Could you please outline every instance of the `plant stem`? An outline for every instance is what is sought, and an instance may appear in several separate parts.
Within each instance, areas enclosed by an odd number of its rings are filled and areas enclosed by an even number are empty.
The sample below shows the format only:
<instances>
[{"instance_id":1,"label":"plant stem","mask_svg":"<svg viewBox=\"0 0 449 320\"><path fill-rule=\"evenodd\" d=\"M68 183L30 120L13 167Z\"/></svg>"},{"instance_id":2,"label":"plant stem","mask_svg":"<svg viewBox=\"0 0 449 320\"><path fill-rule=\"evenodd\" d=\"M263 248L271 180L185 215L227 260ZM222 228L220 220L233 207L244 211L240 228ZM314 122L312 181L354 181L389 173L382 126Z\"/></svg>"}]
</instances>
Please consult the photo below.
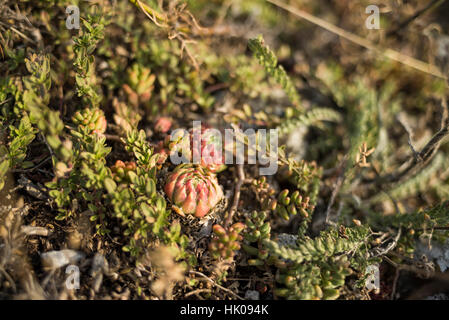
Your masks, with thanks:
<instances>
[{"instance_id":1,"label":"plant stem","mask_svg":"<svg viewBox=\"0 0 449 320\"><path fill-rule=\"evenodd\" d=\"M139 0L129 0L130 2L131 3L135 5L136 7L141 8L147 13L151 16L152 16L164 22L168 21L167 20L167 18L163 15L144 3Z\"/></svg>"}]
</instances>

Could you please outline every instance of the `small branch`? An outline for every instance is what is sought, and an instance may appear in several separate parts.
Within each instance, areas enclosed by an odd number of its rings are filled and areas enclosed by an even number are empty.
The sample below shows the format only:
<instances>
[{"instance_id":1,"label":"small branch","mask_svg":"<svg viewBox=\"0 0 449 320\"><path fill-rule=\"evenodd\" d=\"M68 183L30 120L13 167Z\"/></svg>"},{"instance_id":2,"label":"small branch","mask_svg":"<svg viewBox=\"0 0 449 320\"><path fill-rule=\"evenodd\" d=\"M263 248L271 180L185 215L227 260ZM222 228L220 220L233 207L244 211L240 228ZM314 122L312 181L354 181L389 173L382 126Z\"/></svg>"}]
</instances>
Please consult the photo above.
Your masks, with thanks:
<instances>
[{"instance_id":1,"label":"small branch","mask_svg":"<svg viewBox=\"0 0 449 320\"><path fill-rule=\"evenodd\" d=\"M393 282L393 286L391 296L391 300L394 299L397 287L397 284L401 271L408 271L427 279L431 278L435 278L444 281L448 281L446 275L441 273L437 273L437 272L426 269L421 269L411 265L400 264L395 262L388 257L384 255L382 258L391 265L396 268L395 277Z\"/></svg>"},{"instance_id":2,"label":"small branch","mask_svg":"<svg viewBox=\"0 0 449 320\"><path fill-rule=\"evenodd\" d=\"M201 293L205 292L209 293L212 291L209 289L197 289L195 290L194 290L190 292L186 293L184 297L186 298L192 295L196 295L198 298L202 299L202 297L198 294Z\"/></svg>"},{"instance_id":3,"label":"small branch","mask_svg":"<svg viewBox=\"0 0 449 320\"><path fill-rule=\"evenodd\" d=\"M35 41L24 34L15 28L11 25L9 25L0 21L0 24L10 29L26 40L34 44L36 44L36 41Z\"/></svg>"},{"instance_id":4,"label":"small branch","mask_svg":"<svg viewBox=\"0 0 449 320\"><path fill-rule=\"evenodd\" d=\"M449 230L449 227L447 226L436 226L438 227L434 227L428 228L432 230L432 232L435 231L445 231ZM416 232L424 232L428 231L428 229L420 228L418 229L412 229Z\"/></svg>"},{"instance_id":5,"label":"small branch","mask_svg":"<svg viewBox=\"0 0 449 320\"><path fill-rule=\"evenodd\" d=\"M224 287L218 284L209 277L202 273L197 271L191 271L188 273L193 274L203 277L206 280L211 283L218 288L230 294L238 299L242 300L246 300L231 290Z\"/></svg>"},{"instance_id":6,"label":"small branch","mask_svg":"<svg viewBox=\"0 0 449 320\"><path fill-rule=\"evenodd\" d=\"M414 158L418 161L420 161L419 156L419 154L414 147L412 141L412 131L409 124L408 123L404 118L404 114L402 113L397 116L397 117L398 122L400 123L406 132L408 136L408 144L413 154Z\"/></svg>"},{"instance_id":7,"label":"small branch","mask_svg":"<svg viewBox=\"0 0 449 320\"><path fill-rule=\"evenodd\" d=\"M224 89L230 86L226 83L218 83L214 85L212 85L210 86L205 89L205 92L210 93L211 93L218 90Z\"/></svg>"},{"instance_id":8,"label":"small branch","mask_svg":"<svg viewBox=\"0 0 449 320\"><path fill-rule=\"evenodd\" d=\"M392 250L396 247L402 233L402 228L399 228L399 229L396 236L390 244L385 248L380 250L381 249L374 249L378 252L372 257L377 257L382 256L386 254Z\"/></svg>"},{"instance_id":9,"label":"small branch","mask_svg":"<svg viewBox=\"0 0 449 320\"><path fill-rule=\"evenodd\" d=\"M435 154L439 147L441 142L449 133L449 124L448 107L446 99L442 99L442 116L440 128L438 132L431 138L421 151L408 160L409 164L405 166L406 167L395 174L391 174L383 177L382 176L379 182L381 184L385 182L389 183L399 181L404 177L410 172L414 170L418 165L422 163L426 163Z\"/></svg>"},{"instance_id":10,"label":"small branch","mask_svg":"<svg viewBox=\"0 0 449 320\"><path fill-rule=\"evenodd\" d=\"M2 105L11 101L12 101L12 98L9 98L5 100L1 102L0 101L0 106L2 106ZM1 46L0 48L1 50ZM2 55L3 57L3 54Z\"/></svg>"},{"instance_id":11,"label":"small branch","mask_svg":"<svg viewBox=\"0 0 449 320\"><path fill-rule=\"evenodd\" d=\"M410 17L401 23L400 23L398 27L393 30L389 31L386 35L388 37L395 35L397 35L400 30L406 27L412 22L427 12L436 8L445 2L447 0L435 0L431 2L426 6L418 11Z\"/></svg>"},{"instance_id":12,"label":"small branch","mask_svg":"<svg viewBox=\"0 0 449 320\"><path fill-rule=\"evenodd\" d=\"M184 50L198 72L199 68L199 64L189 48L188 47L188 43L195 43L195 41L187 38L186 32L190 34L190 30L186 31L183 27L179 25L179 20L183 20L190 26L196 29L200 33L208 33L208 28L202 28L190 12L185 10L186 5L181 6L179 10L175 11L169 11L168 14L158 12L146 4L141 2L140 0L128 0L138 8L157 26L166 30L169 40L177 39L181 45L180 53L181 59ZM190 22L186 17L190 18Z\"/></svg>"},{"instance_id":13,"label":"small branch","mask_svg":"<svg viewBox=\"0 0 449 320\"><path fill-rule=\"evenodd\" d=\"M52 149L48 143L45 136L43 136L45 135L41 133L41 136L50 153L52 159L53 158L55 157L55 155Z\"/></svg>"},{"instance_id":14,"label":"small branch","mask_svg":"<svg viewBox=\"0 0 449 320\"><path fill-rule=\"evenodd\" d=\"M157 24L157 19L161 20L161 21L165 22L168 20L167 19L164 15L159 13L150 7L146 4L138 0L129 0L130 2L131 3L135 5L141 9L155 24L159 26L159 24Z\"/></svg>"},{"instance_id":15,"label":"small branch","mask_svg":"<svg viewBox=\"0 0 449 320\"><path fill-rule=\"evenodd\" d=\"M395 276L393 282L392 289L390 297L390 300L394 300L396 293L397 289L397 285L399 278L401 269L397 267L396 266L395 272Z\"/></svg>"},{"instance_id":16,"label":"small branch","mask_svg":"<svg viewBox=\"0 0 449 320\"><path fill-rule=\"evenodd\" d=\"M124 143L121 137L117 135L105 134L103 134L106 139L109 140L119 142L123 144Z\"/></svg>"},{"instance_id":17,"label":"small branch","mask_svg":"<svg viewBox=\"0 0 449 320\"><path fill-rule=\"evenodd\" d=\"M332 193L326 211L325 220L325 224L329 225L330 223L329 218L330 220L330 214L331 208L335 201L335 199L339 192L342 186L346 176L345 173L346 173L346 169L347 157L345 157L345 158L342 162L339 169L341 171L337 180L334 184Z\"/></svg>"},{"instance_id":18,"label":"small branch","mask_svg":"<svg viewBox=\"0 0 449 320\"><path fill-rule=\"evenodd\" d=\"M383 192L389 197L393 204L396 210L397 215L398 214L401 214L401 211L396 200L390 193L388 190L385 190L381 188L382 193ZM373 163L372 168L372 169L376 175L377 178L381 177L380 176L379 172Z\"/></svg>"},{"instance_id":19,"label":"small branch","mask_svg":"<svg viewBox=\"0 0 449 320\"><path fill-rule=\"evenodd\" d=\"M30 168L24 169L12 169L11 172L19 173L23 173L32 171L37 169L44 165L44 164L50 160L51 160L51 157L48 157L36 165Z\"/></svg>"},{"instance_id":20,"label":"small branch","mask_svg":"<svg viewBox=\"0 0 449 320\"><path fill-rule=\"evenodd\" d=\"M227 218L225 222L225 228L229 227L232 221L233 216L237 210L239 201L240 199L240 190L245 180L245 177L243 164L236 164L238 180L235 187L233 203L228 214Z\"/></svg>"}]
</instances>

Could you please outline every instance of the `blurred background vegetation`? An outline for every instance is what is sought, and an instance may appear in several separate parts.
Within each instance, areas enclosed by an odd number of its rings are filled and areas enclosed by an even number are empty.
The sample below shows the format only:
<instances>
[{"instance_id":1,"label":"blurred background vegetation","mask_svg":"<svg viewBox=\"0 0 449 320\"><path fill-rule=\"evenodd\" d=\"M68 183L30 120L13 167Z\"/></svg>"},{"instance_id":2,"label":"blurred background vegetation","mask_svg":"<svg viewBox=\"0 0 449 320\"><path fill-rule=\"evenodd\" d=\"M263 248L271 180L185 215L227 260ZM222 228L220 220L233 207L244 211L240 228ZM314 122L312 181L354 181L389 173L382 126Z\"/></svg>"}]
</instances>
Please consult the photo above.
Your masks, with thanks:
<instances>
[{"instance_id":1,"label":"blurred background vegetation","mask_svg":"<svg viewBox=\"0 0 449 320\"><path fill-rule=\"evenodd\" d=\"M312 22L264 0L146 1L4 1L0 5L0 298L121 299L175 299L275 298L304 299L324 298L369 299L425 298L419 288L439 281L447 284L426 295L448 291L444 257L447 252L449 173L447 82L449 67L449 1L412 1L286 0L282 3L321 20ZM234 221L246 224L242 249L223 259L208 253L211 232L196 221L181 220L171 209L161 190L166 173L174 168L168 163L157 166L156 148L166 138L154 129L154 124L162 115L171 118L173 128L190 128L192 120L200 120L216 128L279 128L281 149L279 173L264 180L257 175L257 166L245 165L243 185L237 208L232 208L239 168L232 166L218 177L227 198L212 220L222 225L225 216L235 209ZM66 261L79 264L83 275L81 290L67 290L64 286L65 273L55 261L42 258L42 253L68 249ZM136 161L135 174L128 179L111 182L116 160ZM381 284L377 291L364 287L367 265L380 266ZM374 4L380 8L380 29L367 29L365 8ZM67 6L78 6L81 18L80 29L67 29ZM104 136L93 135L89 127L102 131L98 118L105 117L108 125ZM292 210L285 198L309 197L310 205L298 200L298 207ZM277 208L267 208L265 199L277 200ZM364 46L349 40L362 38ZM292 216L301 206L305 213ZM293 235L293 241L280 241ZM337 35L343 28L346 36Z\"/></svg>"}]
</instances>

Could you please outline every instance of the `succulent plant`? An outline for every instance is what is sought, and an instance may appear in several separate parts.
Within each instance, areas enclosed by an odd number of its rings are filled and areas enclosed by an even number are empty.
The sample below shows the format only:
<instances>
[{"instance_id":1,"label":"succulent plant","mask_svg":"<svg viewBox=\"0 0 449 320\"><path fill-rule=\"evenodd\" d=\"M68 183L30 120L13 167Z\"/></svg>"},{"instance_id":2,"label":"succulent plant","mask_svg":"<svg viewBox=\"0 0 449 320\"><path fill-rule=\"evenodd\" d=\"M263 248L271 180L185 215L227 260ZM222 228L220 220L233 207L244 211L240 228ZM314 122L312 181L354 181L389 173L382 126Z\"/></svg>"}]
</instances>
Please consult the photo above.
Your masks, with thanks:
<instances>
[{"instance_id":1,"label":"succulent plant","mask_svg":"<svg viewBox=\"0 0 449 320\"><path fill-rule=\"evenodd\" d=\"M245 228L245 224L239 222L234 224L227 230L219 225L214 225L213 228L214 237L209 245L209 249L213 257L216 259L220 258L227 259L231 258L235 255L235 251L240 250L240 243L243 238L240 234Z\"/></svg>"},{"instance_id":2,"label":"succulent plant","mask_svg":"<svg viewBox=\"0 0 449 320\"><path fill-rule=\"evenodd\" d=\"M223 148L221 135L214 134L216 131L212 128L203 124L200 128L193 128L188 131L182 130L178 131L173 135L167 136L164 142L165 147L170 150L170 154L177 152L181 153L184 158L191 163L200 165L210 171L216 173L225 169Z\"/></svg>"},{"instance_id":3,"label":"succulent plant","mask_svg":"<svg viewBox=\"0 0 449 320\"><path fill-rule=\"evenodd\" d=\"M89 134L96 133L101 135L106 131L107 123L106 119L102 110L97 108L93 109L86 108L81 111L77 111L72 118L73 123L84 130L86 130L86 133Z\"/></svg>"},{"instance_id":4,"label":"succulent plant","mask_svg":"<svg viewBox=\"0 0 449 320\"><path fill-rule=\"evenodd\" d=\"M256 212L258 211L253 211L246 219L245 223L248 229L245 235L245 239L249 242L255 242L270 238L271 231L271 227L269 221L266 221L268 217L268 212L266 211Z\"/></svg>"},{"instance_id":5,"label":"succulent plant","mask_svg":"<svg viewBox=\"0 0 449 320\"><path fill-rule=\"evenodd\" d=\"M262 210L275 210L277 202L274 198L275 190L267 183L265 175L258 179L254 179L251 184L251 188L260 204Z\"/></svg>"},{"instance_id":6,"label":"succulent plant","mask_svg":"<svg viewBox=\"0 0 449 320\"><path fill-rule=\"evenodd\" d=\"M167 196L172 203L175 210L180 214L191 214L199 218L206 216L218 203L223 197L223 192L215 175L201 167L185 164L178 165L168 178L164 190Z\"/></svg>"},{"instance_id":7,"label":"succulent plant","mask_svg":"<svg viewBox=\"0 0 449 320\"><path fill-rule=\"evenodd\" d=\"M244 238L247 243L241 245L246 253L248 253L251 258L247 260L247 264L254 266L260 266L264 265L266 260L268 257L268 252L261 242L265 239L270 239L271 233L271 226L268 220L268 211L262 211L260 212L254 211L247 216L245 223L247 227L245 231Z\"/></svg>"},{"instance_id":8,"label":"succulent plant","mask_svg":"<svg viewBox=\"0 0 449 320\"><path fill-rule=\"evenodd\" d=\"M155 121L154 130L157 132L161 133L165 133L169 131L172 125L172 121L170 118L166 117L160 117Z\"/></svg>"},{"instance_id":9,"label":"succulent plant","mask_svg":"<svg viewBox=\"0 0 449 320\"><path fill-rule=\"evenodd\" d=\"M291 170L292 166L281 166L279 172L278 176L281 181L287 181L293 185L298 189L302 191L311 198L311 202L315 203L316 199L319 189L319 182L321 178L323 169L314 161L308 162L304 160L291 162L295 170Z\"/></svg>"},{"instance_id":10,"label":"succulent plant","mask_svg":"<svg viewBox=\"0 0 449 320\"><path fill-rule=\"evenodd\" d=\"M278 198L277 204L274 210L276 214L285 220L289 220L291 215L295 215L298 213L305 218L309 218L309 212L313 212L314 206L310 202L310 198L308 197L303 198L298 191L293 192L289 198L289 190L286 189L279 193Z\"/></svg>"},{"instance_id":11,"label":"succulent plant","mask_svg":"<svg viewBox=\"0 0 449 320\"><path fill-rule=\"evenodd\" d=\"M192 158L191 160L200 159L200 165L206 168L212 172L218 172L222 171L225 167L224 162L224 157L221 134L220 136L215 135L213 130L209 126L203 125L199 128L193 128L189 130L190 136L190 143ZM199 145L195 144L195 139L198 139Z\"/></svg>"},{"instance_id":12,"label":"succulent plant","mask_svg":"<svg viewBox=\"0 0 449 320\"><path fill-rule=\"evenodd\" d=\"M280 285L275 290L276 296L284 297L288 299L317 300L336 300L340 295L341 287L344 286L346 277L353 273L349 266L349 262L346 256L330 259L331 263L324 263L320 267L308 264L303 264L298 266L292 265L280 270L276 276L276 280ZM309 278L311 273L314 278Z\"/></svg>"},{"instance_id":13,"label":"succulent plant","mask_svg":"<svg viewBox=\"0 0 449 320\"><path fill-rule=\"evenodd\" d=\"M133 130L133 128L137 128L140 121L142 117L140 113L141 111L140 109L136 108L130 104L120 101L116 97L112 101L112 106L114 110L113 118L115 122L120 128L123 134L125 134Z\"/></svg>"},{"instance_id":14,"label":"succulent plant","mask_svg":"<svg viewBox=\"0 0 449 320\"><path fill-rule=\"evenodd\" d=\"M166 161L170 153L170 151L164 142L165 141L161 141L155 146L154 151L154 153L159 155L159 157L157 163L160 167Z\"/></svg>"},{"instance_id":15,"label":"succulent plant","mask_svg":"<svg viewBox=\"0 0 449 320\"><path fill-rule=\"evenodd\" d=\"M151 74L151 70L138 64L134 64L128 72L128 76L127 83L123 85L123 89L127 95L129 103L134 106L138 106L140 104L148 102L150 100L154 86L155 76L154 74Z\"/></svg>"},{"instance_id":16,"label":"succulent plant","mask_svg":"<svg viewBox=\"0 0 449 320\"><path fill-rule=\"evenodd\" d=\"M169 156L178 151L180 148L178 141L172 141L172 137L171 135L167 135L164 140L160 141L157 142L154 146L154 153L159 155L159 159L158 159L157 163L159 166L165 163Z\"/></svg>"},{"instance_id":17,"label":"succulent plant","mask_svg":"<svg viewBox=\"0 0 449 320\"><path fill-rule=\"evenodd\" d=\"M115 164L111 167L112 175L115 181L119 183L128 182L130 182L131 178L130 177L130 172L135 172L137 167L136 163L134 161L128 162L124 162L120 160L117 160Z\"/></svg>"}]
</instances>

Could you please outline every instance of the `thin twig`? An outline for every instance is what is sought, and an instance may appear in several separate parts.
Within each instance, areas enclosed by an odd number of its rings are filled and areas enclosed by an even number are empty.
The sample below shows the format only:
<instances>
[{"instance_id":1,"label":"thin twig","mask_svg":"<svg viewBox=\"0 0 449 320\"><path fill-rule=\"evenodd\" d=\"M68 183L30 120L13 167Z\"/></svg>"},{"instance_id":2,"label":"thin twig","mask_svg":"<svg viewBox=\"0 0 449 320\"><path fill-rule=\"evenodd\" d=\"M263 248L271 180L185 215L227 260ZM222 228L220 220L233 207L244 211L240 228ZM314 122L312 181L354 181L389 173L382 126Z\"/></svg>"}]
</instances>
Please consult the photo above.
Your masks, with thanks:
<instances>
[{"instance_id":1,"label":"thin twig","mask_svg":"<svg viewBox=\"0 0 449 320\"><path fill-rule=\"evenodd\" d=\"M188 273L193 274L203 277L203 278L222 290L228 293L241 300L246 300L237 294L231 290L224 287L218 284L209 277L202 273L197 271L191 271Z\"/></svg>"},{"instance_id":2,"label":"thin twig","mask_svg":"<svg viewBox=\"0 0 449 320\"><path fill-rule=\"evenodd\" d=\"M11 29L11 30L15 32L20 36L26 40L34 44L37 42L35 41L24 34L12 26L7 24L0 21L0 25L1 24L6 27Z\"/></svg>"},{"instance_id":3,"label":"thin twig","mask_svg":"<svg viewBox=\"0 0 449 320\"><path fill-rule=\"evenodd\" d=\"M155 11L149 11L143 7L143 4L138 0L137 1L137 2L140 8L145 15L157 26L161 28L166 28L169 26L165 25L162 25L157 22L157 17L154 12Z\"/></svg>"},{"instance_id":4,"label":"thin twig","mask_svg":"<svg viewBox=\"0 0 449 320\"><path fill-rule=\"evenodd\" d=\"M187 45L190 43L194 43L197 41L188 39L184 32L178 30L181 29L171 25L173 13L169 20L166 15L158 12L153 9L139 0L128 0L135 5L157 26L163 29L166 29L169 40L176 39L180 42L181 46L180 50L181 52L180 56L182 57L183 52L185 51L190 59L194 66L195 70L199 71L199 65L196 59L190 50ZM187 11L185 13L191 18L191 22L187 21L179 12L182 13L186 6L182 6L178 13L177 11L174 17L179 17L195 28L201 32L205 33L206 28L202 28L198 23L191 13ZM159 23L158 20L162 21L164 24ZM170 29L174 29L171 32Z\"/></svg>"},{"instance_id":5,"label":"thin twig","mask_svg":"<svg viewBox=\"0 0 449 320\"><path fill-rule=\"evenodd\" d=\"M400 123L406 132L408 136L408 144L412 152L414 157L418 160L419 154L414 147L412 141L412 131L409 124L407 122L405 118L404 120L404 114L402 113L400 113L397 117L398 122Z\"/></svg>"},{"instance_id":6,"label":"thin twig","mask_svg":"<svg viewBox=\"0 0 449 320\"><path fill-rule=\"evenodd\" d=\"M439 231L438 230L444 231L449 230L449 227L445 226L441 226L439 227L433 227L430 229L435 230ZM416 232L425 232L428 230L426 229L421 228L419 229L412 229Z\"/></svg>"},{"instance_id":7,"label":"thin twig","mask_svg":"<svg viewBox=\"0 0 449 320\"><path fill-rule=\"evenodd\" d=\"M386 36L389 37L395 35L397 35L400 30L405 28L406 27L412 22L427 12L432 10L436 8L445 2L447 0L435 0L431 2L426 6L418 11L410 17L404 21L400 23L398 27L391 31L387 32Z\"/></svg>"},{"instance_id":8,"label":"thin twig","mask_svg":"<svg viewBox=\"0 0 449 320\"><path fill-rule=\"evenodd\" d=\"M29 172L35 170L39 168L47 162L53 158L50 157L48 157L36 165L30 168L24 169L12 169L11 172L18 173L22 173Z\"/></svg>"},{"instance_id":9,"label":"thin twig","mask_svg":"<svg viewBox=\"0 0 449 320\"><path fill-rule=\"evenodd\" d=\"M119 142L123 144L124 144L124 142L121 137L117 135L107 134L103 134L106 139L109 140Z\"/></svg>"},{"instance_id":10,"label":"thin twig","mask_svg":"<svg viewBox=\"0 0 449 320\"><path fill-rule=\"evenodd\" d=\"M399 228L399 229L396 236L390 244L385 248L380 250L376 248L376 254L372 256L374 257L377 257L382 256L386 254L392 250L396 247L402 233L402 228Z\"/></svg>"},{"instance_id":11,"label":"thin twig","mask_svg":"<svg viewBox=\"0 0 449 320\"><path fill-rule=\"evenodd\" d=\"M437 272L426 269L422 269L411 265L400 264L395 262L385 255L381 257L391 265L396 268L395 277L393 283L392 293L390 298L393 300L395 297L396 290L399 277L401 271L406 271L411 272L422 277L426 279L433 278L443 281L448 281L447 275Z\"/></svg>"},{"instance_id":12,"label":"thin twig","mask_svg":"<svg viewBox=\"0 0 449 320\"><path fill-rule=\"evenodd\" d=\"M157 12L146 4L142 3L138 0L128 0L133 4L139 6L144 13L153 21L157 20L156 19L156 18L164 22L168 21L167 20L167 16L166 18L164 15Z\"/></svg>"},{"instance_id":13,"label":"thin twig","mask_svg":"<svg viewBox=\"0 0 449 320\"><path fill-rule=\"evenodd\" d=\"M243 164L236 164L238 180L235 187L233 203L229 211L227 218L225 222L225 228L229 226L231 224L234 213L237 211L238 205L240 198L240 190L245 180L245 177Z\"/></svg>"},{"instance_id":14,"label":"thin twig","mask_svg":"<svg viewBox=\"0 0 449 320\"><path fill-rule=\"evenodd\" d=\"M339 170L341 170L336 182L334 184L332 193L326 210L325 219L325 224L330 224L330 214L331 208L333 205L335 201L335 199L339 192L341 188L346 177L346 168L348 156L345 156L344 160L343 160L338 169Z\"/></svg>"},{"instance_id":15,"label":"thin twig","mask_svg":"<svg viewBox=\"0 0 449 320\"><path fill-rule=\"evenodd\" d=\"M206 292L211 293L211 290L209 289L197 289L195 290L194 290L190 292L186 293L184 297L186 298L192 295L196 295L198 298L202 299L202 297L198 294L201 293Z\"/></svg>"},{"instance_id":16,"label":"thin twig","mask_svg":"<svg viewBox=\"0 0 449 320\"><path fill-rule=\"evenodd\" d=\"M399 172L390 174L386 176L380 178L379 183L381 184L385 182L395 182L400 180L416 168L418 164L425 163L432 158L438 149L442 140L449 134L449 112L447 102L444 98L442 101L442 114L441 125L439 130L428 142L423 148L420 152L415 155L408 160L408 164L401 170Z\"/></svg>"},{"instance_id":17,"label":"thin twig","mask_svg":"<svg viewBox=\"0 0 449 320\"><path fill-rule=\"evenodd\" d=\"M381 189L382 193L383 192L389 197L393 204L395 208L397 214L401 214L401 211L397 202L388 190ZM370 167L372 167L372 169L376 175L377 178L381 177L380 176L380 174L375 165L374 164Z\"/></svg>"},{"instance_id":18,"label":"thin twig","mask_svg":"<svg viewBox=\"0 0 449 320\"><path fill-rule=\"evenodd\" d=\"M411 265L401 264L395 262L388 257L388 256L384 255L382 258L396 268L398 268L401 270L403 270L414 273L427 279L435 277L437 274L437 272L426 269L419 268L415 266ZM399 256L400 255L395 255L394 252L390 252L395 256Z\"/></svg>"},{"instance_id":19,"label":"thin twig","mask_svg":"<svg viewBox=\"0 0 449 320\"><path fill-rule=\"evenodd\" d=\"M12 98L9 98L5 100L1 102L0 101L0 106L12 100ZM2 53L3 58L4 58L3 54L3 50ZM1 46L0 48L1 50Z\"/></svg>"},{"instance_id":20,"label":"thin twig","mask_svg":"<svg viewBox=\"0 0 449 320\"><path fill-rule=\"evenodd\" d=\"M397 284L399 279L400 273L402 269L397 267L396 266L395 272L395 276L393 282L392 289L390 297L390 300L394 300L396 294L397 288Z\"/></svg>"},{"instance_id":21,"label":"thin twig","mask_svg":"<svg viewBox=\"0 0 449 320\"><path fill-rule=\"evenodd\" d=\"M55 157L55 155L52 148L51 148L46 139L45 135L41 133L41 136L50 153L52 159L53 158Z\"/></svg>"}]
</instances>

